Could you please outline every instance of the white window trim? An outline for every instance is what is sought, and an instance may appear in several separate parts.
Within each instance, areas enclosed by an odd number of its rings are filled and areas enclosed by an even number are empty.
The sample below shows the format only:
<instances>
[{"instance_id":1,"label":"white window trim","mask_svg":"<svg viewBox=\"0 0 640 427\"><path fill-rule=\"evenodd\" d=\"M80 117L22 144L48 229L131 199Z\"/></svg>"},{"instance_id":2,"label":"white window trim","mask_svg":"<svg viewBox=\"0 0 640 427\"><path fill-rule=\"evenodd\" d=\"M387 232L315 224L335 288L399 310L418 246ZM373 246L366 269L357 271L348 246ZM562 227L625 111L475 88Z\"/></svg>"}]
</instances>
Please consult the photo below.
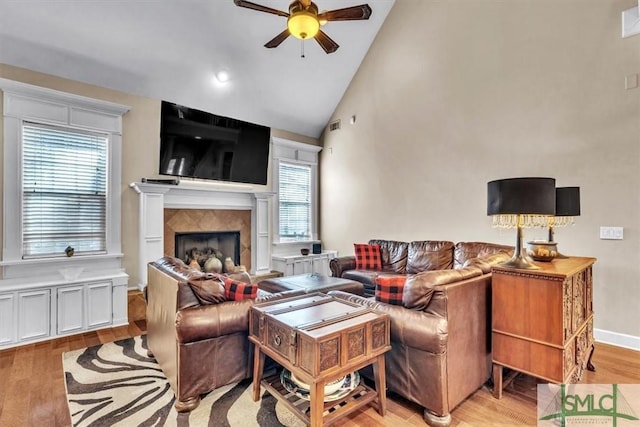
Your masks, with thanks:
<instances>
[{"instance_id":1,"label":"white window trim","mask_svg":"<svg viewBox=\"0 0 640 427\"><path fill-rule=\"evenodd\" d=\"M22 122L27 120L85 130L97 131L109 134L107 216L106 254L87 257L86 260L94 262L98 259L121 258L121 196L122 116L131 108L127 106L0 78L0 88L3 92L3 123L4 127L3 152L3 241L2 262L4 278L16 277L25 274L33 273L33 264L61 262L55 259L22 260L22 219L22 197L21 188Z\"/></svg>"},{"instance_id":2,"label":"white window trim","mask_svg":"<svg viewBox=\"0 0 640 427\"><path fill-rule=\"evenodd\" d=\"M279 225L279 167L281 161L291 164L307 165L311 167L311 229L312 237L306 242L318 242L318 154L322 149L322 147L306 144L281 138L273 137L272 188L276 194L274 199L273 208L273 244L277 245L282 244L294 244L304 242L299 240L280 240Z\"/></svg>"}]
</instances>

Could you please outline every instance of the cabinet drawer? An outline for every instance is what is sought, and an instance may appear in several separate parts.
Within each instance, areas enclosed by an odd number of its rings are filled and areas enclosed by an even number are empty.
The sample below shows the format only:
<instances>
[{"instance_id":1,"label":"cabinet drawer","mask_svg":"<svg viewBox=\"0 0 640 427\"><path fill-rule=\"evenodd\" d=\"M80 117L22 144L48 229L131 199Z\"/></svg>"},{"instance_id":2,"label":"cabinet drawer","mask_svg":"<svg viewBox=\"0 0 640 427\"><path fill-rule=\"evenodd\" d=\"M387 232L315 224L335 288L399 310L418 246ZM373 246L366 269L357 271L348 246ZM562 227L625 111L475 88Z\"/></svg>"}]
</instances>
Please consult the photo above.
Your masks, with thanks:
<instances>
[{"instance_id":1,"label":"cabinet drawer","mask_svg":"<svg viewBox=\"0 0 640 427\"><path fill-rule=\"evenodd\" d=\"M553 347L539 342L535 342L524 338L519 338L496 333L492 334L493 342L493 361L501 365L557 383L562 383L564 379L565 360L562 348Z\"/></svg>"},{"instance_id":2,"label":"cabinet drawer","mask_svg":"<svg viewBox=\"0 0 640 427\"><path fill-rule=\"evenodd\" d=\"M294 365L296 364L296 331L288 327L279 324L268 319L266 321L266 346L282 356Z\"/></svg>"}]
</instances>

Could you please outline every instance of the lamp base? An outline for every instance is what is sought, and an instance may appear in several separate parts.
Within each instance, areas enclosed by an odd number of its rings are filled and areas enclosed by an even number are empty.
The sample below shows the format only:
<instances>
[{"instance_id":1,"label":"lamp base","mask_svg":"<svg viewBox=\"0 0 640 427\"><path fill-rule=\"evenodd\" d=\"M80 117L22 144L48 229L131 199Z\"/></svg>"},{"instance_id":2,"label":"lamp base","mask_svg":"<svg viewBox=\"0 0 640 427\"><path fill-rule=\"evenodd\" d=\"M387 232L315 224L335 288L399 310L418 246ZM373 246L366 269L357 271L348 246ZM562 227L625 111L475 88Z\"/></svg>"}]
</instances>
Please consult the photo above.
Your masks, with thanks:
<instances>
[{"instance_id":1,"label":"lamp base","mask_svg":"<svg viewBox=\"0 0 640 427\"><path fill-rule=\"evenodd\" d=\"M513 255L511 259L505 262L498 264L499 266L503 267L521 269L537 270L541 268L535 264L528 259L526 255L522 252Z\"/></svg>"}]
</instances>

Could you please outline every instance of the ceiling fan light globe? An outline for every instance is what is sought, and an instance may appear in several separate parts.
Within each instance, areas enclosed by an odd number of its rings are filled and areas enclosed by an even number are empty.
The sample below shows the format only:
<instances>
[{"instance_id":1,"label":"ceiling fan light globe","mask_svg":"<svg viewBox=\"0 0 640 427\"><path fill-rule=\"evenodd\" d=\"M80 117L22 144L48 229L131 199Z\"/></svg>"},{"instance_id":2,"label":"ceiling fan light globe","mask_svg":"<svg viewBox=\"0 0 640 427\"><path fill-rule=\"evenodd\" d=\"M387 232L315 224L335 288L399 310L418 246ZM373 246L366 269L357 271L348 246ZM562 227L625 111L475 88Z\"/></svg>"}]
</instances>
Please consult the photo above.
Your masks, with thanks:
<instances>
[{"instance_id":1,"label":"ceiling fan light globe","mask_svg":"<svg viewBox=\"0 0 640 427\"><path fill-rule=\"evenodd\" d=\"M287 21L287 26L290 33L295 37L302 40L313 38L319 31L320 24L316 15L305 11L300 11L290 16Z\"/></svg>"}]
</instances>

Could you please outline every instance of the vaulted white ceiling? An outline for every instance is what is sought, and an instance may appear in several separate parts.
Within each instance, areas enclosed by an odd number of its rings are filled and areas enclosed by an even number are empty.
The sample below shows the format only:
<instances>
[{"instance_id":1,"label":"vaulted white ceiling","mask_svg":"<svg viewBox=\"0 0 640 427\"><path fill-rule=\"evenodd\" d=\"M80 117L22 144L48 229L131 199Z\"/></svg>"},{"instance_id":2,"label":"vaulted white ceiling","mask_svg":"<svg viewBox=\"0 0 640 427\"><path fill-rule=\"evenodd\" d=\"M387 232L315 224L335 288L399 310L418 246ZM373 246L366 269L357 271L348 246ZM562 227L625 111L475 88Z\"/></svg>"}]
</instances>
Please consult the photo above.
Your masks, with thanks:
<instances>
[{"instance_id":1,"label":"vaulted white ceiling","mask_svg":"<svg viewBox=\"0 0 640 427\"><path fill-rule=\"evenodd\" d=\"M369 21L328 22L322 29L341 46L337 52L327 55L314 40L302 42L290 36L276 49L268 49L262 46L286 27L286 18L237 7L232 0L61 0L53 1L31 0L0 0L0 62L130 93L174 102L214 113L315 137L321 134L392 6L395 0L316 0L320 11L342 8L367 2L374 9ZM254 2L285 11L290 3L286 0L255 0ZM220 70L226 70L232 78L224 85L215 82L213 75ZM306 56L301 58L301 46Z\"/></svg>"}]
</instances>

